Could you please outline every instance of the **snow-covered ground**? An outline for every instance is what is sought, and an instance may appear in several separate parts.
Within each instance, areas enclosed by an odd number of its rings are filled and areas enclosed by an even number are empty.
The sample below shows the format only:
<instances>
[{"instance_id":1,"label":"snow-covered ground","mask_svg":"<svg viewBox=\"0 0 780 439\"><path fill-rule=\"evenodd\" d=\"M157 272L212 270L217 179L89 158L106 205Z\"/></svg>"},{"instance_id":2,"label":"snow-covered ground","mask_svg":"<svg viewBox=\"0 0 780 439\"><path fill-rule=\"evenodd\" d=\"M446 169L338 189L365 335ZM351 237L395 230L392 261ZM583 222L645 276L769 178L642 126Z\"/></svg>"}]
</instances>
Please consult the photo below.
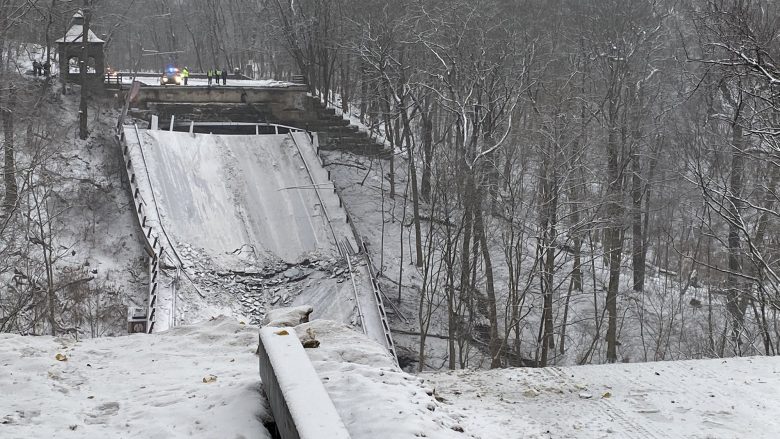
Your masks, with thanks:
<instances>
[{"instance_id":1,"label":"snow-covered ground","mask_svg":"<svg viewBox=\"0 0 780 439\"><path fill-rule=\"evenodd\" d=\"M266 400L262 394L256 355L258 328L228 317L219 317L191 326L183 326L160 333L80 340L0 334L0 363L3 367L0 383L4 396L0 401L0 437L19 439L50 437L137 437L162 438L192 437L213 438L269 438L262 424L269 419ZM295 327L299 334L316 337L321 343L319 348L306 350L353 438L401 438L410 437L459 438L464 436L451 428L460 425L447 412L435 410L439 405L421 380L398 369L384 348L340 323L318 320Z\"/></svg>"},{"instance_id":2,"label":"snow-covered ground","mask_svg":"<svg viewBox=\"0 0 780 439\"><path fill-rule=\"evenodd\" d=\"M257 328L241 324L232 318L219 318L191 327L180 327L160 334L96 338L77 341L68 338L34 337L0 334L0 393L0 437L5 439L138 437L167 439L191 437L214 438L268 438L261 419L267 415L254 353L257 345Z\"/></svg>"},{"instance_id":3,"label":"snow-covered ground","mask_svg":"<svg viewBox=\"0 0 780 439\"><path fill-rule=\"evenodd\" d=\"M506 432L512 432L512 437L545 438L780 438L780 421L776 418L780 405L780 359L773 357L738 358L534 369L507 369L477 372L463 371L422 375L436 388L436 394L446 405L466 412L466 418L460 420L469 431L479 431L484 438L505 437Z\"/></svg>"},{"instance_id":4,"label":"snow-covered ground","mask_svg":"<svg viewBox=\"0 0 780 439\"><path fill-rule=\"evenodd\" d=\"M315 349L307 349L309 357L353 439L372 439L425 437L432 438L499 437L495 436L482 436L473 431L466 435L459 432L462 428L457 419L462 414L456 409L443 409L441 404L436 401L431 387L424 380L401 371L394 363L392 358L383 347L364 336L336 322L316 320L296 326L295 330L302 339L312 333L321 345Z\"/></svg>"},{"instance_id":5,"label":"snow-covered ground","mask_svg":"<svg viewBox=\"0 0 780 439\"><path fill-rule=\"evenodd\" d=\"M299 337L315 337L321 346L306 351L353 439L429 437L434 438L738 438L780 438L780 423L775 416L780 408L780 359L763 357L554 368L428 373L416 376L400 371L382 347L340 323L318 320L296 326ZM256 351L258 328L229 317L219 317L191 326L185 326L154 334L80 340L0 334L0 391L0 437L17 439L50 437L251 438L269 437L263 425L269 413L258 374Z\"/></svg>"}]
</instances>

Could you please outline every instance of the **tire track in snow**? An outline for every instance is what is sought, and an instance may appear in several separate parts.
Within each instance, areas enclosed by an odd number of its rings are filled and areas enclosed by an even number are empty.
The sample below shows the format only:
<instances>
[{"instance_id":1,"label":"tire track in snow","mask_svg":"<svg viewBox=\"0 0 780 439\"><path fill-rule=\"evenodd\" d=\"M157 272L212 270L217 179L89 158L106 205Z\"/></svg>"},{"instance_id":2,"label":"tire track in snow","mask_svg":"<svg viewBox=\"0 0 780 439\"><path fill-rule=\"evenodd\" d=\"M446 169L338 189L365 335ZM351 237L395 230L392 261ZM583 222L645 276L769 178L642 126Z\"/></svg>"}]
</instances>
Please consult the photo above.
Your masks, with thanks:
<instances>
[{"instance_id":1,"label":"tire track in snow","mask_svg":"<svg viewBox=\"0 0 780 439\"><path fill-rule=\"evenodd\" d=\"M678 409L687 412L707 405L710 409L702 410L697 415L701 418L701 422L711 428L716 428L720 430L739 433L739 431L728 427L729 423L723 420L734 416L733 407L729 407L730 396L715 387L705 387L703 383L723 381L723 377L717 375L707 368L694 369L688 362L671 362L663 364L665 374L670 374L679 382L679 386L686 389L685 395L681 397L680 405Z\"/></svg>"},{"instance_id":2,"label":"tire track in snow","mask_svg":"<svg viewBox=\"0 0 780 439\"><path fill-rule=\"evenodd\" d=\"M609 398L599 397L597 394L596 409L610 421L614 422L620 426L620 431L615 432L622 437L633 439L661 439L667 437L649 429L649 426L645 425L640 418L635 417L614 405ZM575 388L579 387L576 383L571 380L570 376L559 367L548 367L542 369L546 374L560 381L562 385ZM627 384L639 385L636 380L627 377Z\"/></svg>"},{"instance_id":3,"label":"tire track in snow","mask_svg":"<svg viewBox=\"0 0 780 439\"><path fill-rule=\"evenodd\" d=\"M611 420L615 421L622 427L622 431L618 432L625 436L624 437L640 439L649 438L660 439L667 436L661 436L652 432L644 425L635 418L631 416L611 403L608 398L602 398L598 400L598 407L602 413L611 418Z\"/></svg>"}]
</instances>

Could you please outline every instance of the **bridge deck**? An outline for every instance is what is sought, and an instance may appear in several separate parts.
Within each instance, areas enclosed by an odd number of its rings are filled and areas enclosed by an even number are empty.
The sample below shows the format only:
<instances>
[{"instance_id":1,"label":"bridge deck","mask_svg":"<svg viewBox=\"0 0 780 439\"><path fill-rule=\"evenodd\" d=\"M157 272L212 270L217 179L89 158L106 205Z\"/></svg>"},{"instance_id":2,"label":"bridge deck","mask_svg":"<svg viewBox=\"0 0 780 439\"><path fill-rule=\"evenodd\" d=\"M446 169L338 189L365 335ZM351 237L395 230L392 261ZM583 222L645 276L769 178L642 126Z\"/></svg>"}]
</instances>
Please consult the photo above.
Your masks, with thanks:
<instances>
[{"instance_id":1,"label":"bridge deck","mask_svg":"<svg viewBox=\"0 0 780 439\"><path fill-rule=\"evenodd\" d=\"M237 77L233 75L229 75L226 82L227 86L249 87L256 88L307 88L303 85L286 81L281 81L270 79L248 79L244 77ZM143 86L149 86L173 88L196 87L204 87L208 86L208 80L205 76L198 74L189 78L187 86L181 85L172 85L162 86L160 83L161 74L147 73L140 73L135 75L135 80L143 84ZM119 82L123 87L127 87L132 83L133 75L128 72L118 72L117 76L111 76L107 78L107 83L114 83ZM221 87L222 82L213 80L212 87Z\"/></svg>"}]
</instances>

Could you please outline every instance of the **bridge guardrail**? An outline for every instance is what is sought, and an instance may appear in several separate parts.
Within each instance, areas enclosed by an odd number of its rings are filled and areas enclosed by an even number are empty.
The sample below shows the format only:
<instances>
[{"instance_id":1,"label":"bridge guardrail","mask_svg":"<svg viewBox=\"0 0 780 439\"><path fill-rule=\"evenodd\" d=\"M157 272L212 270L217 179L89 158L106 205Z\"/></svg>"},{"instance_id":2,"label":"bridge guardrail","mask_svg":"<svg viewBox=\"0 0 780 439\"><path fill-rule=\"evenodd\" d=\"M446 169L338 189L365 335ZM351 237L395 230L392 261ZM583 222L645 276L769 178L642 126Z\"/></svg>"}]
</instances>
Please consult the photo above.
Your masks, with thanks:
<instances>
[{"instance_id":1,"label":"bridge guardrail","mask_svg":"<svg viewBox=\"0 0 780 439\"><path fill-rule=\"evenodd\" d=\"M344 203L341 195L334 184L333 189L339 201L339 205L344 211L346 215L346 219L355 240L358 244L358 251L362 251L367 265L370 280L375 303L379 314L385 338L386 346L397 365L398 363L397 356L382 297L382 293L374 272L372 263L368 254L365 246L360 238L356 227ZM348 242L340 243L336 238L335 233L331 226L331 230L342 255L348 260L350 268L350 273L352 273L352 264L349 259ZM307 171L311 177L310 168L306 161L294 136L290 133L290 137L293 141L303 161ZM322 160L319 154L316 135L309 135L312 140L312 145L315 150L315 156L319 161L319 165L322 165ZM360 301L356 299L356 303L358 303L358 312L365 332L365 323L362 310L359 305ZM324 205L319 193L319 188L315 187L320 203ZM330 181L330 173L328 170L327 176ZM327 212L326 219L328 219Z\"/></svg>"},{"instance_id":2,"label":"bridge guardrail","mask_svg":"<svg viewBox=\"0 0 780 439\"><path fill-rule=\"evenodd\" d=\"M261 380L273 414L277 430L283 439L349 439L350 435L319 377L293 328L264 327L260 330L258 347L259 369Z\"/></svg>"},{"instance_id":3,"label":"bridge guardrail","mask_svg":"<svg viewBox=\"0 0 780 439\"><path fill-rule=\"evenodd\" d=\"M104 84L107 85L114 85L119 87L122 85L123 77L122 73L106 73L104 76Z\"/></svg>"},{"instance_id":4,"label":"bridge guardrail","mask_svg":"<svg viewBox=\"0 0 780 439\"><path fill-rule=\"evenodd\" d=\"M154 234L153 227L148 222L148 218L146 214L146 203L141 194L136 175L132 170L133 165L129 150L129 146L125 140L123 134L117 134L115 138L123 153L124 165L125 172L128 179L135 208L135 214L142 231L144 247L148 255L148 274L149 278L146 333L151 333L154 329L154 325L156 321L156 312L159 282L160 262L164 249L158 235Z\"/></svg>"},{"instance_id":5,"label":"bridge guardrail","mask_svg":"<svg viewBox=\"0 0 780 439\"><path fill-rule=\"evenodd\" d=\"M164 254L165 248L159 238L159 234L155 233L146 213L146 203L141 193L133 166L128 144L124 136L124 121L132 94L128 91L124 108L117 123L115 139L122 151L125 171L130 187L135 209L135 214L142 231L144 247L148 255L148 271L149 281L148 292L146 333L152 333L156 322L157 313L160 266L161 259ZM135 127L137 136L137 127Z\"/></svg>"}]
</instances>

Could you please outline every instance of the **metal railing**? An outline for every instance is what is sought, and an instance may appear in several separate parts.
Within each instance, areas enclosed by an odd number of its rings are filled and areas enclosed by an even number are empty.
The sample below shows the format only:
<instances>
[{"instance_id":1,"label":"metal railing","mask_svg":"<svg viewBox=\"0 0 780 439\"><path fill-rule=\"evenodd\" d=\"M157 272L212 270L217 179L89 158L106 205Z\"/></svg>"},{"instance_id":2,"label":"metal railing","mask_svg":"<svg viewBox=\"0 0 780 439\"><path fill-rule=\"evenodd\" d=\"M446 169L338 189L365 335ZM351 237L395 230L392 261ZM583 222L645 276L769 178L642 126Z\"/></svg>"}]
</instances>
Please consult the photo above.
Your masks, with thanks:
<instances>
[{"instance_id":1,"label":"metal railing","mask_svg":"<svg viewBox=\"0 0 780 439\"><path fill-rule=\"evenodd\" d=\"M148 273L149 279L148 292L146 333L153 332L157 317L157 310L160 282L161 262L166 250L158 233L155 232L146 210L148 205L143 198L134 169L129 145L125 139L124 128L124 121L129 105L130 93L127 95L125 105L116 126L115 139L123 154L124 168L127 176L134 205L135 214L142 231L144 247L148 255ZM137 126L134 126L139 149L141 147L141 141ZM173 309L170 318L175 322ZM175 291L172 300L175 304ZM145 170L147 164L143 163L143 167Z\"/></svg>"},{"instance_id":2,"label":"metal railing","mask_svg":"<svg viewBox=\"0 0 780 439\"><path fill-rule=\"evenodd\" d=\"M397 355L382 298L382 293L375 275L373 272L373 266L369 257L366 249L348 212L340 194L334 185L333 187L334 193L338 199L339 205L345 212L346 220L349 225L355 240L358 244L360 248L358 250L363 252L367 266L373 294L380 319L385 339L385 343L395 362L398 364ZM327 212L325 212L325 216L336 244L342 256L346 258L349 266L349 270L357 303L359 316L364 333L366 332L366 327L363 309L360 305L360 301L357 297L358 292L354 280L352 263L350 259L349 242L341 242L337 239ZM305 168L313 183L320 203L325 211L324 203L309 166L301 151L300 147L292 134L288 135L292 140L300 156L304 163ZM316 157L320 160L320 165L322 164L316 149L316 145L314 145ZM328 179L331 175L328 171Z\"/></svg>"},{"instance_id":3,"label":"metal railing","mask_svg":"<svg viewBox=\"0 0 780 439\"><path fill-rule=\"evenodd\" d=\"M160 241L159 236L155 234L146 213L146 203L141 194L136 175L133 169L133 164L128 145L124 138L124 130L117 132L116 139L123 152L124 166L129 183L134 204L136 217L143 232L143 243L148 256L148 276L149 276L146 332L151 333L154 329L158 296L160 265L160 261L165 249Z\"/></svg>"},{"instance_id":4,"label":"metal railing","mask_svg":"<svg viewBox=\"0 0 780 439\"><path fill-rule=\"evenodd\" d=\"M274 128L274 135L298 132L309 132L305 129L281 124L261 122L198 122L192 121L174 122L170 128L189 128L191 133L195 127L255 127L255 134L261 134L259 128L262 127L269 127ZM283 133L279 133L280 130L287 130Z\"/></svg>"}]
</instances>

